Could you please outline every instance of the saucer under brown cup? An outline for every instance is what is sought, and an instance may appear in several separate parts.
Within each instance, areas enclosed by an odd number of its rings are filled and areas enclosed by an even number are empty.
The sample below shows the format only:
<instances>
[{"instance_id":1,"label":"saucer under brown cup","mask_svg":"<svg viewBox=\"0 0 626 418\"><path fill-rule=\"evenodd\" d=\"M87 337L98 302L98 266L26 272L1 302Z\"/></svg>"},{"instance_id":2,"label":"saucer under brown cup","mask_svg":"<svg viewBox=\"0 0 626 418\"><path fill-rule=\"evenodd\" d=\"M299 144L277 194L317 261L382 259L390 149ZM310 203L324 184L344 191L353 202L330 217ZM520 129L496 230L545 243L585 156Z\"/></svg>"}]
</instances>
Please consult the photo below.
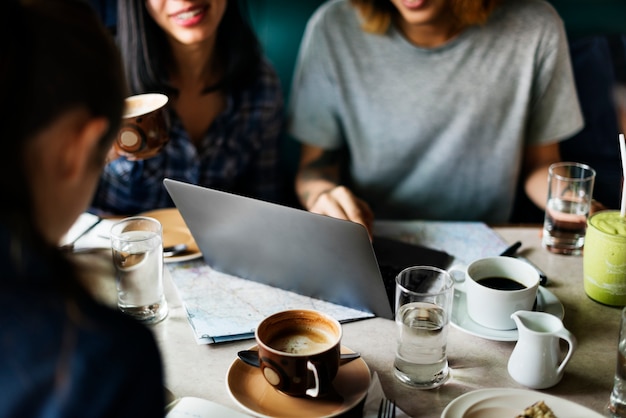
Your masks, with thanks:
<instances>
[{"instance_id":1,"label":"saucer under brown cup","mask_svg":"<svg viewBox=\"0 0 626 418\"><path fill-rule=\"evenodd\" d=\"M140 160L153 157L158 154L169 139L167 118L165 108L169 98L165 95L157 93L149 93L126 97L125 102L125 109L121 128L116 138L115 145L117 152L130 160Z\"/></svg>"},{"instance_id":2,"label":"saucer under brown cup","mask_svg":"<svg viewBox=\"0 0 626 418\"><path fill-rule=\"evenodd\" d=\"M276 313L266 318L260 323L255 332L255 338L258 345L260 366L266 381L279 391L292 396L321 397L331 392L333 380L338 373L342 333L341 324L335 319L323 313L312 310L288 310Z\"/></svg>"}]
</instances>

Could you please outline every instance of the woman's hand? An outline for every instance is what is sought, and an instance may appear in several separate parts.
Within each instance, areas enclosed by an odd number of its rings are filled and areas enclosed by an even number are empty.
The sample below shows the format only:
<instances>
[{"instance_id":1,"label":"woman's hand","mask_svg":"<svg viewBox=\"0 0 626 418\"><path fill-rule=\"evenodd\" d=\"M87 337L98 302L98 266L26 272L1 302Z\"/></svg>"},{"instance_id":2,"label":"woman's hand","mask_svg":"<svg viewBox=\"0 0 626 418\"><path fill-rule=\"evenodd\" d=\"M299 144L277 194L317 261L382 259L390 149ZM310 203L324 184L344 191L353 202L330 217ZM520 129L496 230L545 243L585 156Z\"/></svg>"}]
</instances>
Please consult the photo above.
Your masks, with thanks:
<instances>
[{"instance_id":1,"label":"woman's hand","mask_svg":"<svg viewBox=\"0 0 626 418\"><path fill-rule=\"evenodd\" d=\"M299 170L296 179L296 192L303 207L311 212L351 221L362 224L367 230L371 239L372 235L373 213L368 204L353 194L351 190L339 184L340 161L337 151L324 149L308 145L302 145L301 158Z\"/></svg>"},{"instance_id":2,"label":"woman's hand","mask_svg":"<svg viewBox=\"0 0 626 418\"><path fill-rule=\"evenodd\" d=\"M113 144L107 153L105 161L105 164L108 164L113 161L119 158L121 155L119 154L115 145L114 146Z\"/></svg>"},{"instance_id":3,"label":"woman's hand","mask_svg":"<svg viewBox=\"0 0 626 418\"><path fill-rule=\"evenodd\" d=\"M366 228L371 240L374 216L368 204L354 195L349 189L344 186L335 186L334 188L321 192L308 209L311 212L351 221L362 224Z\"/></svg>"}]
</instances>

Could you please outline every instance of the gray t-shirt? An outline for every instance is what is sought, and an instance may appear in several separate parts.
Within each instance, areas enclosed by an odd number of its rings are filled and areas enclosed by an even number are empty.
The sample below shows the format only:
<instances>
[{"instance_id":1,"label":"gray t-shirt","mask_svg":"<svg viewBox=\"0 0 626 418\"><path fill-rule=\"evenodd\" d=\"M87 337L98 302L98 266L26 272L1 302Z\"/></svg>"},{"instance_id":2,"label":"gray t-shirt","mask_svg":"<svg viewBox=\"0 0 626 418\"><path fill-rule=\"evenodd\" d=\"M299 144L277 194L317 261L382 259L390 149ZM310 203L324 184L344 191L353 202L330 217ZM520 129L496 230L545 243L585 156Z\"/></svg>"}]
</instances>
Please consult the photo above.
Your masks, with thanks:
<instances>
[{"instance_id":1,"label":"gray t-shirt","mask_svg":"<svg viewBox=\"0 0 626 418\"><path fill-rule=\"evenodd\" d=\"M321 6L308 23L299 54L290 101L289 132L297 140L327 149L346 149L346 176L342 181L371 205L378 219L404 219L479 220L487 222L506 222L510 217L525 145L545 144L566 138L581 129L583 123L575 89L562 21L550 5L541 0L506 0L494 13L486 25L471 27L441 47L429 49L417 47L409 42L393 27L384 35L366 33L361 28L358 14L347 0L334 0Z\"/></svg>"}]
</instances>

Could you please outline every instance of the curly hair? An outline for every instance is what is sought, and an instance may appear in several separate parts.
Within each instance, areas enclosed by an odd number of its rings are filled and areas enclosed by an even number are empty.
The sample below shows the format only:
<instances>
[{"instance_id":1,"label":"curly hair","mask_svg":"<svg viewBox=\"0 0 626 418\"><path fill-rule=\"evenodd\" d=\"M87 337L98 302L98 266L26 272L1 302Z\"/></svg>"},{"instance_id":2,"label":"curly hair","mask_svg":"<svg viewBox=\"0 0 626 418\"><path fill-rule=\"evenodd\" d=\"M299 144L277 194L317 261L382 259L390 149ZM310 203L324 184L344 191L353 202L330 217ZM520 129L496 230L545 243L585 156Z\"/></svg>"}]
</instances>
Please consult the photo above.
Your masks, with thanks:
<instances>
[{"instance_id":1,"label":"curly hair","mask_svg":"<svg viewBox=\"0 0 626 418\"><path fill-rule=\"evenodd\" d=\"M372 33L381 34L385 32L391 23L393 16L399 12L390 0L350 0L351 4L357 9L363 20L362 28L366 31ZM484 24L494 9L500 4L502 0L450 0L450 6L458 24L462 27Z\"/></svg>"}]
</instances>

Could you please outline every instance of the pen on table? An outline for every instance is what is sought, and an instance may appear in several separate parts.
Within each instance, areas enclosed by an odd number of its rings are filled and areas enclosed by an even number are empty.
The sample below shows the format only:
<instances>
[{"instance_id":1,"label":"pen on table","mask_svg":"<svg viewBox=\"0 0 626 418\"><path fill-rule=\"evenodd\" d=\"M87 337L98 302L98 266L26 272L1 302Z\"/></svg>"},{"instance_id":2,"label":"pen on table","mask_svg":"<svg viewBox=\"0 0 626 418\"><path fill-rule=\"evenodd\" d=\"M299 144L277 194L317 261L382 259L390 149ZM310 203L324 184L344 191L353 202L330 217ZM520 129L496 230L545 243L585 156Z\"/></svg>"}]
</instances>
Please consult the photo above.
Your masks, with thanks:
<instances>
[{"instance_id":1,"label":"pen on table","mask_svg":"<svg viewBox=\"0 0 626 418\"><path fill-rule=\"evenodd\" d=\"M98 218L96 221L84 230L76 237L74 239L72 242L65 244L61 246L61 250L71 252L74 250L74 246L77 242L77 241L88 233L92 231L102 220L102 218Z\"/></svg>"},{"instance_id":2,"label":"pen on table","mask_svg":"<svg viewBox=\"0 0 626 418\"><path fill-rule=\"evenodd\" d=\"M521 241L517 241L506 249L499 255L502 256L513 256L521 246L522 245Z\"/></svg>"},{"instance_id":3,"label":"pen on table","mask_svg":"<svg viewBox=\"0 0 626 418\"><path fill-rule=\"evenodd\" d=\"M531 265L538 273L540 277L540 285L544 287L547 283L548 279L546 274L533 263L525 257L515 256L515 254L522 244L521 241L517 241L506 249L499 255L503 256L514 257L521 259Z\"/></svg>"}]
</instances>

